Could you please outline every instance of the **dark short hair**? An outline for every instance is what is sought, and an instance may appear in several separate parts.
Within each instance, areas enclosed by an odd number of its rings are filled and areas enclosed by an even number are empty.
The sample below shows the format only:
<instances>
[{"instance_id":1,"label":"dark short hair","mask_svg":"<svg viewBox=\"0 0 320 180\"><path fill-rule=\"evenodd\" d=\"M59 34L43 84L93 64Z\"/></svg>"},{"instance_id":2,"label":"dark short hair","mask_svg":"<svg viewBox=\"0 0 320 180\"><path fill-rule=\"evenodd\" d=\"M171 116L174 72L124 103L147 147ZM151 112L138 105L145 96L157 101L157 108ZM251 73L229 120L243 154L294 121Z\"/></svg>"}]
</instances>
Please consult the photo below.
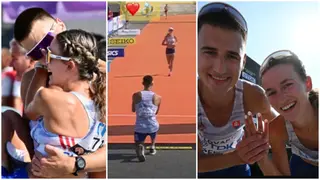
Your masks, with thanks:
<instances>
[{"instance_id":1,"label":"dark short hair","mask_svg":"<svg viewBox=\"0 0 320 180\"><path fill-rule=\"evenodd\" d=\"M143 77L143 84L146 86L150 86L151 85L153 81L153 77L151 75L147 75Z\"/></svg>"},{"instance_id":2,"label":"dark short hair","mask_svg":"<svg viewBox=\"0 0 320 180\"><path fill-rule=\"evenodd\" d=\"M97 42L101 41L101 40L105 39L105 36L101 35L102 34L92 33L95 38L96 38Z\"/></svg>"},{"instance_id":3,"label":"dark short hair","mask_svg":"<svg viewBox=\"0 0 320 180\"><path fill-rule=\"evenodd\" d=\"M99 41L98 46L98 55L99 59L104 60L102 61L106 61L106 39L101 39L103 40Z\"/></svg>"},{"instance_id":4,"label":"dark short hair","mask_svg":"<svg viewBox=\"0 0 320 180\"><path fill-rule=\"evenodd\" d=\"M41 8L33 7L35 8L31 8L27 9L21 13L19 15L16 20L14 24L14 37L16 40L16 41L20 43L22 41L30 34L33 24L36 20L42 20L46 18L54 19L48 12Z\"/></svg>"},{"instance_id":5,"label":"dark short hair","mask_svg":"<svg viewBox=\"0 0 320 180\"><path fill-rule=\"evenodd\" d=\"M229 13L222 11L220 12L214 12L206 14L198 18L198 31L199 33L201 29L204 24L207 24L212 26L219 27L223 29L227 29L235 31L240 33L244 41L246 42L247 38L247 32L244 31L239 24Z\"/></svg>"}]
</instances>

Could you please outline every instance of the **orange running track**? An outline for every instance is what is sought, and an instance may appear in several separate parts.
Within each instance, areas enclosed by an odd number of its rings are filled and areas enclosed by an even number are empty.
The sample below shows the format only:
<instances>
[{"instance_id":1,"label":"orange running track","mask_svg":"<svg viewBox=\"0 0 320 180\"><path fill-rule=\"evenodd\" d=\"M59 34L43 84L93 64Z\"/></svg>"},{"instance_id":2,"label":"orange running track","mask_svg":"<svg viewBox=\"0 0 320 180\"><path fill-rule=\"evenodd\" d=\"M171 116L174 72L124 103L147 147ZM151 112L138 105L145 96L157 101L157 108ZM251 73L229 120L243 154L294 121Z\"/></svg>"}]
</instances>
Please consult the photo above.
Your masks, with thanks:
<instances>
[{"instance_id":1,"label":"orange running track","mask_svg":"<svg viewBox=\"0 0 320 180\"><path fill-rule=\"evenodd\" d=\"M196 44L196 15L179 15L168 17L168 20L163 19L159 21L169 21L166 23L150 23L142 30L140 35L136 37L136 44L125 47L125 58L115 58L111 64L111 69L108 80L108 109L109 143L133 143L134 139L133 135L134 131L135 118L135 114L131 112L132 94L143 89L142 80L144 75L154 75L154 84L153 91L162 96L162 102L159 113L157 117L160 125L160 129L157 138L157 143L170 143L174 144L187 143L196 143ZM167 31L170 26L174 28L174 32L178 39L173 69L173 75L170 77L167 76L169 72L165 54L165 46L160 45ZM181 22L190 21L187 23L181 23ZM150 142L148 137L146 142Z\"/></svg>"}]
</instances>

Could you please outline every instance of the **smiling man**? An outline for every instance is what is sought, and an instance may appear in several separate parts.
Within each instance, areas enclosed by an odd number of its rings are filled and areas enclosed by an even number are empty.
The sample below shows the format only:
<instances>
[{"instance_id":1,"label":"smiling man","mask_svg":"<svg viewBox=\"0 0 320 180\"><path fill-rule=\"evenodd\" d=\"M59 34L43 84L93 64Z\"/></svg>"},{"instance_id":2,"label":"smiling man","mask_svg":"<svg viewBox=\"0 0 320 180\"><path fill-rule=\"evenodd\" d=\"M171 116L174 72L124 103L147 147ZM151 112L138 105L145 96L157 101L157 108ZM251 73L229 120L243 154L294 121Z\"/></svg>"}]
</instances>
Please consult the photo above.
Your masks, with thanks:
<instances>
[{"instance_id":1,"label":"smiling man","mask_svg":"<svg viewBox=\"0 0 320 180\"><path fill-rule=\"evenodd\" d=\"M255 163L267 155L269 147L267 138L259 134L255 134L243 140L245 121L245 115L249 110L251 115L261 113L263 117L270 120L276 117L267 99L263 89L257 85L240 79L240 74L244 67L246 60L246 46L248 33L248 29L246 21L242 15L233 7L227 4L221 3L209 3L200 10L198 17L198 73L199 77L198 82L198 125L199 129L198 134L199 141L198 146L198 166L199 178L204 177L242 177L251 175L249 164Z\"/></svg>"}]
</instances>

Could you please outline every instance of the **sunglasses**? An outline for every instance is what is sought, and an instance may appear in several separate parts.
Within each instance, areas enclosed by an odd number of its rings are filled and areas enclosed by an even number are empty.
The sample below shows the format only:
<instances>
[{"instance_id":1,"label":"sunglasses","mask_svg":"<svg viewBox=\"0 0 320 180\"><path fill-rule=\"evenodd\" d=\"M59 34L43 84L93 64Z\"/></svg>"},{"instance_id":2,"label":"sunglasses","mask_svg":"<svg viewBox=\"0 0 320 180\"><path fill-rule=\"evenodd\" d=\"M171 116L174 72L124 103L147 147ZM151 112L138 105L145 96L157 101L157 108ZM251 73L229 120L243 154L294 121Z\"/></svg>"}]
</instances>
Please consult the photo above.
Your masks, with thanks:
<instances>
[{"instance_id":1,"label":"sunglasses","mask_svg":"<svg viewBox=\"0 0 320 180\"><path fill-rule=\"evenodd\" d=\"M49 63L50 65L51 59L56 59L64 61L70 61L71 59L72 58L57 55L53 54L52 53L52 52L49 47L46 48L47 52L46 62L47 66Z\"/></svg>"},{"instance_id":2,"label":"sunglasses","mask_svg":"<svg viewBox=\"0 0 320 180\"><path fill-rule=\"evenodd\" d=\"M54 22L50 29L48 33L31 49L26 55L26 56L30 57L34 60L38 60L42 58L43 56L41 49L46 49L51 43L54 38L54 36L53 29L55 24Z\"/></svg>"},{"instance_id":3,"label":"sunglasses","mask_svg":"<svg viewBox=\"0 0 320 180\"><path fill-rule=\"evenodd\" d=\"M262 67L264 67L267 62L269 62L269 60L273 59L277 60L287 58L298 58L297 55L292 52L293 51L287 50L281 50L277 51L269 55L263 62L261 66Z\"/></svg>"},{"instance_id":4,"label":"sunglasses","mask_svg":"<svg viewBox=\"0 0 320 180\"><path fill-rule=\"evenodd\" d=\"M207 4L206 5L202 7L198 15L198 18L200 18L205 15L212 13L222 12L224 11L231 15L238 23L241 27L241 29L245 31L246 32L248 32L247 23L246 21L239 11L233 7L227 4L219 2L215 2Z\"/></svg>"}]
</instances>

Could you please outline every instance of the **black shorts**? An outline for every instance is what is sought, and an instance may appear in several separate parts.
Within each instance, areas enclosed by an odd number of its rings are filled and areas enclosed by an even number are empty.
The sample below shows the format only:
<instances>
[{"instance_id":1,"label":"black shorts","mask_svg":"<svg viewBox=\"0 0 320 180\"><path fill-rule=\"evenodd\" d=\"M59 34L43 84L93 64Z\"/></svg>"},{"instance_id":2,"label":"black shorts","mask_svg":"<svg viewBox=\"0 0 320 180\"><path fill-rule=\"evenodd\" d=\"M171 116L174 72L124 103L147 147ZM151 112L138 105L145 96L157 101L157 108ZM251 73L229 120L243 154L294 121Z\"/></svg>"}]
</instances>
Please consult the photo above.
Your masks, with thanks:
<instances>
[{"instance_id":1,"label":"black shorts","mask_svg":"<svg viewBox=\"0 0 320 180\"><path fill-rule=\"evenodd\" d=\"M175 49L173 48L166 48L166 52L167 56L169 54L175 54Z\"/></svg>"}]
</instances>

